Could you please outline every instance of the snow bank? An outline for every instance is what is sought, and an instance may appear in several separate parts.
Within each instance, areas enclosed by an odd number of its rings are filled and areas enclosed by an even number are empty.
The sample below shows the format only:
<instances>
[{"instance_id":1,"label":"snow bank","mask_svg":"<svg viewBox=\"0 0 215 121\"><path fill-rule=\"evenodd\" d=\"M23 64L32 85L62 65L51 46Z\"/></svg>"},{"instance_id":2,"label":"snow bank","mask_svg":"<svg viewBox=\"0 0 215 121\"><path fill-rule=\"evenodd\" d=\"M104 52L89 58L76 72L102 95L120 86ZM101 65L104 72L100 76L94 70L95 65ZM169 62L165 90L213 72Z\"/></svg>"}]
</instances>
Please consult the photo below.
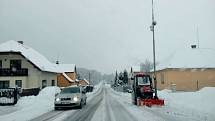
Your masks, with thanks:
<instances>
[{"instance_id":1,"label":"snow bank","mask_svg":"<svg viewBox=\"0 0 215 121\"><path fill-rule=\"evenodd\" d=\"M215 87L207 87L200 90L201 91L193 92L180 92L172 93L166 90L158 91L158 93L159 97L164 99L165 101L166 109L169 113L176 114L184 115L189 117L190 116L196 117L196 119L214 121L215 119L214 113L213 112L215 109L215 104L214 102L215 98L214 93L215 95Z\"/></svg>"},{"instance_id":2,"label":"snow bank","mask_svg":"<svg viewBox=\"0 0 215 121\"><path fill-rule=\"evenodd\" d=\"M31 96L21 97L17 104L13 107L17 107L17 110L14 112L10 113L6 115L1 115L0 118L1 121L15 121L13 120L20 121L25 121L29 120L49 111L53 110L54 106L54 102L55 94L60 92L60 88L56 87L47 87L40 91L40 92L38 96ZM3 108L5 107L0 107Z\"/></svg>"}]
</instances>

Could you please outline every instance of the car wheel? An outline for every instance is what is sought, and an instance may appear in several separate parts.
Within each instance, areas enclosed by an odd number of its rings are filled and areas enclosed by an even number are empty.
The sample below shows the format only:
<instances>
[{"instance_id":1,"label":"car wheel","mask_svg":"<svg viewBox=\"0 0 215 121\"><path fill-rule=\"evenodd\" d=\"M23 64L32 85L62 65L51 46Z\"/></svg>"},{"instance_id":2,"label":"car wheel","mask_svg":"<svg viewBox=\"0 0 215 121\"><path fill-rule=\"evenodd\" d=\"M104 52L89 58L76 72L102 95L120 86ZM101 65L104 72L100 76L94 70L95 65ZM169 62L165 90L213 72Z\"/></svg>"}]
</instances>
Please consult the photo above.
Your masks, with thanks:
<instances>
[{"instance_id":1,"label":"car wheel","mask_svg":"<svg viewBox=\"0 0 215 121\"><path fill-rule=\"evenodd\" d=\"M77 108L82 109L82 102L81 100L79 107Z\"/></svg>"},{"instance_id":2,"label":"car wheel","mask_svg":"<svg viewBox=\"0 0 215 121\"><path fill-rule=\"evenodd\" d=\"M86 104L86 99L84 104L85 106Z\"/></svg>"}]
</instances>

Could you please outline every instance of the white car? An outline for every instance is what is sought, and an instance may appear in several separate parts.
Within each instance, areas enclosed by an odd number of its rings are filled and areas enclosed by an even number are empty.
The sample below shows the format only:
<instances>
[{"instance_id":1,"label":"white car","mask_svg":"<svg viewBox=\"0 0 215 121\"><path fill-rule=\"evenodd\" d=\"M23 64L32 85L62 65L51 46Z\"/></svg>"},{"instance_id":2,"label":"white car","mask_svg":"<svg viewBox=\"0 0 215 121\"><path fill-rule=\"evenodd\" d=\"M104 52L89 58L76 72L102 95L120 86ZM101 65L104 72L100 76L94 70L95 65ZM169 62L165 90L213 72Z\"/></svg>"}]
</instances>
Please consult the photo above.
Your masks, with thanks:
<instances>
[{"instance_id":1,"label":"white car","mask_svg":"<svg viewBox=\"0 0 215 121\"><path fill-rule=\"evenodd\" d=\"M80 86L74 86L70 87L67 87L62 89L62 91L58 94L56 95L54 105L55 103L55 105L54 109L57 110L60 108L68 108L77 107L82 108L83 105L86 105L86 100L87 98L86 93L86 89Z\"/></svg>"}]
</instances>

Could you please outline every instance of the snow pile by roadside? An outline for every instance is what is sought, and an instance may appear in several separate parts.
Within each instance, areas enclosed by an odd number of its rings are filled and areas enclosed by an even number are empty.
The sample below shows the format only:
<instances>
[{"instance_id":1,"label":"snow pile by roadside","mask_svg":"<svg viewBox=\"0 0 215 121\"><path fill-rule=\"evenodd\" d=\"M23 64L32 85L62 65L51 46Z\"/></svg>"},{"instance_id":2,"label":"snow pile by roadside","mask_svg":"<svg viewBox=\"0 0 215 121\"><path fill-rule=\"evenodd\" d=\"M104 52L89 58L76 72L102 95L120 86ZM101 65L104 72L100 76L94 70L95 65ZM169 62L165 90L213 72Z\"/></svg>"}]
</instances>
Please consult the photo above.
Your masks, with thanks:
<instances>
[{"instance_id":1,"label":"snow pile by roadside","mask_svg":"<svg viewBox=\"0 0 215 121\"><path fill-rule=\"evenodd\" d=\"M54 102L55 94L60 92L60 88L56 87L47 87L40 91L40 92L38 96L31 96L21 97L18 102L14 107L17 107L18 110L12 113L8 113L10 114L0 116L0 120L5 121L15 121L13 120L20 121L25 121L29 120L49 111L53 110L54 106Z\"/></svg>"},{"instance_id":2,"label":"snow pile by roadside","mask_svg":"<svg viewBox=\"0 0 215 121\"><path fill-rule=\"evenodd\" d=\"M214 93L215 95L215 87L206 87L196 92L180 92L172 93L166 90L159 91L158 93L159 97L164 99L165 101L166 109L171 113L188 116L189 115L197 118L198 119L207 120L211 120L211 121L215 120L214 112L215 108L215 104L214 102L215 98Z\"/></svg>"}]
</instances>

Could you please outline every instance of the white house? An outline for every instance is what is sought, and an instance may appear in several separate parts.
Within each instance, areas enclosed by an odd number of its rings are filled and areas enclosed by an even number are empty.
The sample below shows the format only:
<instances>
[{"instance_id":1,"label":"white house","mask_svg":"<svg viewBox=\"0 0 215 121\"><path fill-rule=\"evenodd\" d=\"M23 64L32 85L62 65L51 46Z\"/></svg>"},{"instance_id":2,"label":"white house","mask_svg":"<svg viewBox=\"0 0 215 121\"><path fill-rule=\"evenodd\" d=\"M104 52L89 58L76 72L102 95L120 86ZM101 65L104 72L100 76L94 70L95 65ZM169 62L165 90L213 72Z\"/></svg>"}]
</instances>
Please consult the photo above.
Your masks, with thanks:
<instances>
[{"instance_id":1,"label":"white house","mask_svg":"<svg viewBox=\"0 0 215 121\"><path fill-rule=\"evenodd\" d=\"M57 84L57 75L58 73L62 73L64 72L64 68L59 65L52 63L45 58L45 57L33 49L23 44L24 43L11 40L4 43L0 44L0 88L5 88L18 86L25 90L32 89L41 89L47 86L56 86ZM65 68L65 72L69 69Z\"/></svg>"}]
</instances>

